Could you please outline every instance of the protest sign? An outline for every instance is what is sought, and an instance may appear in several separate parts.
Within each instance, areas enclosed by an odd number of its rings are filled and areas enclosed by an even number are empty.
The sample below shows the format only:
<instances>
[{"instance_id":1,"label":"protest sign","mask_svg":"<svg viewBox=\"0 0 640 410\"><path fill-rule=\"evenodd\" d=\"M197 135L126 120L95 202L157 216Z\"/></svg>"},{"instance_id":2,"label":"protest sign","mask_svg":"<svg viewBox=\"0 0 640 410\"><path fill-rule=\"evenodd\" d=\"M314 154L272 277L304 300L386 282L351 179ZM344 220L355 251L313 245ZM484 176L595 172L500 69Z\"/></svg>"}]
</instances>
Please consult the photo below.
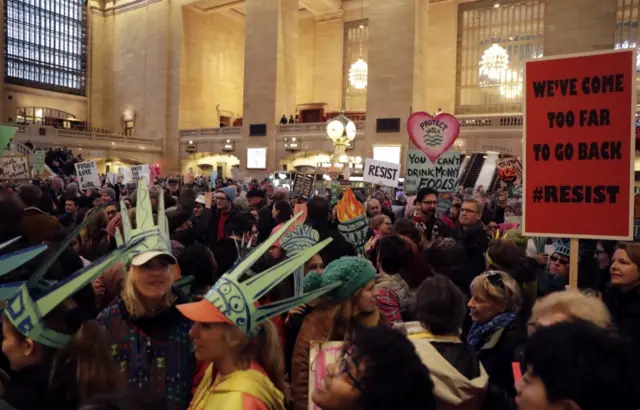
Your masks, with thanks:
<instances>
[{"instance_id":1,"label":"protest sign","mask_svg":"<svg viewBox=\"0 0 640 410\"><path fill-rule=\"evenodd\" d=\"M408 118L407 129L410 137L414 144L418 148L430 159L432 163L437 161L454 143L459 136L460 128L460 123L453 115L446 113L437 114L435 117L428 113L424 112L415 112Z\"/></svg>"},{"instance_id":2,"label":"protest sign","mask_svg":"<svg viewBox=\"0 0 640 410\"><path fill-rule=\"evenodd\" d=\"M420 150L413 149L407 150L406 165L407 168L405 176L405 192L410 193L416 192L420 189L426 187L433 188L441 192L455 192L457 188L458 174L462 159L461 154L457 152L447 152L443 154L437 159L435 164Z\"/></svg>"},{"instance_id":3,"label":"protest sign","mask_svg":"<svg viewBox=\"0 0 640 410\"><path fill-rule=\"evenodd\" d=\"M294 178L293 185L293 192L298 194L305 198L309 198L313 189L314 181L314 177L309 175L305 175L300 173L297 173Z\"/></svg>"},{"instance_id":4,"label":"protest sign","mask_svg":"<svg viewBox=\"0 0 640 410\"><path fill-rule=\"evenodd\" d=\"M553 57L533 60L526 63L525 87L526 91L524 150L524 201L523 234L527 236L629 240L633 238L633 183L635 132L636 66L635 49Z\"/></svg>"},{"instance_id":5,"label":"protest sign","mask_svg":"<svg viewBox=\"0 0 640 410\"><path fill-rule=\"evenodd\" d=\"M146 181L147 185L151 185L151 173L150 166L147 164L143 165L138 165L130 167L131 175L131 180L137 182L143 179L147 180Z\"/></svg>"},{"instance_id":6,"label":"protest sign","mask_svg":"<svg viewBox=\"0 0 640 410\"><path fill-rule=\"evenodd\" d=\"M119 167L118 172L118 174L121 178L122 182L126 184L130 182L132 182L133 178L132 176L131 169L127 167Z\"/></svg>"},{"instance_id":7,"label":"protest sign","mask_svg":"<svg viewBox=\"0 0 640 410\"><path fill-rule=\"evenodd\" d=\"M522 183L522 164L520 159L516 157L503 157L498 159L496 165L498 177L502 188L507 190L509 199L513 197L516 190Z\"/></svg>"},{"instance_id":8,"label":"protest sign","mask_svg":"<svg viewBox=\"0 0 640 410\"><path fill-rule=\"evenodd\" d=\"M363 181L375 184L393 187L398 187L398 179L400 176L400 164L380 161L369 158L367 157L363 171Z\"/></svg>"},{"instance_id":9,"label":"protest sign","mask_svg":"<svg viewBox=\"0 0 640 410\"><path fill-rule=\"evenodd\" d=\"M30 179L31 177L29 170L30 170L27 157L23 156L4 156L0 158L0 180L26 179Z\"/></svg>"},{"instance_id":10,"label":"protest sign","mask_svg":"<svg viewBox=\"0 0 640 410\"><path fill-rule=\"evenodd\" d=\"M100 179L96 164L96 162L92 161L77 163L75 165L76 174L78 178L78 182L80 190L85 190L93 188L101 188Z\"/></svg>"},{"instance_id":11,"label":"protest sign","mask_svg":"<svg viewBox=\"0 0 640 410\"><path fill-rule=\"evenodd\" d=\"M343 349L344 343L339 341L319 342L311 341L309 363L312 364L309 368L308 387L308 410L321 410L319 406L315 405L312 400L313 392L319 388L324 382L328 366L339 362L341 353Z\"/></svg>"},{"instance_id":12,"label":"protest sign","mask_svg":"<svg viewBox=\"0 0 640 410\"><path fill-rule=\"evenodd\" d=\"M106 180L110 185L115 186L117 182L117 178L116 174L109 172L106 175Z\"/></svg>"},{"instance_id":13,"label":"protest sign","mask_svg":"<svg viewBox=\"0 0 640 410\"><path fill-rule=\"evenodd\" d=\"M40 174L44 172L45 162L45 154L44 150L39 149L34 151L34 171Z\"/></svg>"}]
</instances>

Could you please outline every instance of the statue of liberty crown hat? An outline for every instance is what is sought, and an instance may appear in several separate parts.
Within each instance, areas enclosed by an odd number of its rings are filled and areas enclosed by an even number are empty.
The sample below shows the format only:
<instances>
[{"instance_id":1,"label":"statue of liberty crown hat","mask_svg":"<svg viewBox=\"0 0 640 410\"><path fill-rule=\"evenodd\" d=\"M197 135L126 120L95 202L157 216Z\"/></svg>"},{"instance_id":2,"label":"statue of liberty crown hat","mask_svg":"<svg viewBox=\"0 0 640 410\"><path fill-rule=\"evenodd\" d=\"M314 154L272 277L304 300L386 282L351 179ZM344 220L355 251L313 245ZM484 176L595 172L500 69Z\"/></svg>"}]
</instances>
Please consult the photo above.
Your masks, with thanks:
<instances>
[{"instance_id":1,"label":"statue of liberty crown hat","mask_svg":"<svg viewBox=\"0 0 640 410\"><path fill-rule=\"evenodd\" d=\"M263 272L241 281L242 277L247 275L251 267L290 227L301 214L297 214L274 234L219 279L207 294L204 299L198 302L178 305L178 310L186 317L192 321L205 323L226 323L234 325L242 329L250 337L254 336L259 332L260 324L274 316L281 314L295 307L309 302L331 291L342 283L338 282L314 290L301 296L296 296L264 305L258 307L257 302L273 288L299 268L312 256L320 251L331 242L332 237L299 252L295 256L289 257L277 265Z\"/></svg>"},{"instance_id":2,"label":"statue of liberty crown hat","mask_svg":"<svg viewBox=\"0 0 640 410\"><path fill-rule=\"evenodd\" d=\"M103 257L68 277L64 280L59 282L48 282L43 280L43 276L84 227L91 221L93 217L89 217L70 234L60 245L57 250L49 255L38 267L29 280L16 282L4 285L3 290L14 289L13 294L7 301L4 312L5 316L15 327L24 336L49 347L58 349L64 347L72 336L49 329L45 326L44 319L50 312L105 271L112 264L121 258L123 254L129 251L128 247L135 247L143 238L139 238ZM34 248L41 252L45 249L35 247L7 255L0 260L0 272L6 273L9 268L27 261L25 254L34 257L38 254Z\"/></svg>"},{"instance_id":3,"label":"statue of liberty crown hat","mask_svg":"<svg viewBox=\"0 0 640 410\"><path fill-rule=\"evenodd\" d=\"M139 238L144 238L125 256L127 264L137 266L143 265L153 258L159 256L163 256L169 259L172 263L177 264L177 259L172 255L168 223L165 211L163 194L158 197L159 203L157 217L157 225L154 221L150 190L144 179L139 181L136 191L136 206L135 210L136 226L134 230L127 213L125 204L121 200L122 218L122 230L123 236L116 230L116 241L119 247L132 242Z\"/></svg>"}]
</instances>

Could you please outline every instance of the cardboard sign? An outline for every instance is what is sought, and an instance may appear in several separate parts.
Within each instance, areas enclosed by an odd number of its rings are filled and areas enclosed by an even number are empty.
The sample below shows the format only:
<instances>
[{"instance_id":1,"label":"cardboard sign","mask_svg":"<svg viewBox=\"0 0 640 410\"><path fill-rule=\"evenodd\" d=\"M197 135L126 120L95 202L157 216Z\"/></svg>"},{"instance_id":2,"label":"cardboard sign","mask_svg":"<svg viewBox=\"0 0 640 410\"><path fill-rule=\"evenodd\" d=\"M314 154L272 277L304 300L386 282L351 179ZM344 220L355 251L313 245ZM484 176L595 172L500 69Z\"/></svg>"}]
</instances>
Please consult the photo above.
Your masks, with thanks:
<instances>
[{"instance_id":1,"label":"cardboard sign","mask_svg":"<svg viewBox=\"0 0 640 410\"><path fill-rule=\"evenodd\" d=\"M631 240L633 236L633 184L635 133L636 67L635 49L537 59L526 63L525 90L524 183L523 190L524 202L523 235L528 236L540 236L574 238L594 238L616 240Z\"/></svg>"},{"instance_id":2,"label":"cardboard sign","mask_svg":"<svg viewBox=\"0 0 640 410\"><path fill-rule=\"evenodd\" d=\"M40 174L44 172L45 164L45 154L44 150L39 149L34 152L34 171Z\"/></svg>"},{"instance_id":3,"label":"cardboard sign","mask_svg":"<svg viewBox=\"0 0 640 410\"><path fill-rule=\"evenodd\" d=\"M407 150L406 165L407 168L405 176L405 192L412 193L417 192L420 188L429 187L435 189L440 192L455 192L457 188L458 175L462 159L461 153L455 152L447 152L443 154L437 159L435 164L420 150L413 149Z\"/></svg>"},{"instance_id":4,"label":"cardboard sign","mask_svg":"<svg viewBox=\"0 0 640 410\"><path fill-rule=\"evenodd\" d=\"M0 180L13 179L31 179L29 164L28 166L28 160L26 156L5 156L0 158Z\"/></svg>"},{"instance_id":5,"label":"cardboard sign","mask_svg":"<svg viewBox=\"0 0 640 410\"><path fill-rule=\"evenodd\" d=\"M130 167L131 175L131 180L137 182L143 179L146 181L147 185L151 185L151 172L150 167L147 163L146 165L138 165Z\"/></svg>"},{"instance_id":6,"label":"cardboard sign","mask_svg":"<svg viewBox=\"0 0 640 410\"><path fill-rule=\"evenodd\" d=\"M367 157L363 171L363 181L375 184L393 187L398 187L398 179L400 176L400 164L380 161L369 158Z\"/></svg>"},{"instance_id":7,"label":"cardboard sign","mask_svg":"<svg viewBox=\"0 0 640 410\"><path fill-rule=\"evenodd\" d=\"M313 190L314 182L314 177L309 175L305 175L300 173L296 173L293 183L293 192L298 194L305 198L309 198Z\"/></svg>"},{"instance_id":8,"label":"cardboard sign","mask_svg":"<svg viewBox=\"0 0 640 410\"><path fill-rule=\"evenodd\" d=\"M343 346L343 342L334 341L321 343L312 341L310 347L308 389L308 410L322 410L312 402L312 396L313 392L318 389L323 382L327 372L327 366L338 362Z\"/></svg>"},{"instance_id":9,"label":"cardboard sign","mask_svg":"<svg viewBox=\"0 0 640 410\"><path fill-rule=\"evenodd\" d=\"M130 168L126 167L119 167L118 171L118 175L121 176L121 179L124 184L126 184L133 181L132 173Z\"/></svg>"},{"instance_id":10,"label":"cardboard sign","mask_svg":"<svg viewBox=\"0 0 640 410\"><path fill-rule=\"evenodd\" d=\"M110 172L106 174L106 180L110 185L115 186L117 182L117 178L116 174Z\"/></svg>"},{"instance_id":11,"label":"cardboard sign","mask_svg":"<svg viewBox=\"0 0 640 410\"><path fill-rule=\"evenodd\" d=\"M436 162L454 143L459 136L460 128L460 123L453 115L446 113L441 113L435 116L425 112L416 112L409 117L407 127L409 135L415 146L421 150L432 162Z\"/></svg>"},{"instance_id":12,"label":"cardboard sign","mask_svg":"<svg viewBox=\"0 0 640 410\"><path fill-rule=\"evenodd\" d=\"M509 198L511 198L515 195L522 183L522 164L520 159L516 157L505 157L497 159L496 165L497 175L502 189L506 189Z\"/></svg>"},{"instance_id":13,"label":"cardboard sign","mask_svg":"<svg viewBox=\"0 0 640 410\"><path fill-rule=\"evenodd\" d=\"M87 161L89 162L75 163L76 174L78 178L78 182L80 190L85 190L95 188L99 188L101 187L99 174L97 169L96 162L92 161Z\"/></svg>"}]
</instances>

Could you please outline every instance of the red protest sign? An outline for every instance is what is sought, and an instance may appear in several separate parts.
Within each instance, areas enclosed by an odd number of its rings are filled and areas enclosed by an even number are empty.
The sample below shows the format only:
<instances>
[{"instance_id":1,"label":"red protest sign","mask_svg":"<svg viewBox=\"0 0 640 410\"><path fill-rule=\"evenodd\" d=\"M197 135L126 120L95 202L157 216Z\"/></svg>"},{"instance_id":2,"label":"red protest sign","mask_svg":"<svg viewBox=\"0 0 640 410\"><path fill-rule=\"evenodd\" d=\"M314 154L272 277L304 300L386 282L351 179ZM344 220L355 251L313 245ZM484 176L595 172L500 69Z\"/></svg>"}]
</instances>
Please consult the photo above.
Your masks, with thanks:
<instances>
[{"instance_id":1,"label":"red protest sign","mask_svg":"<svg viewBox=\"0 0 640 410\"><path fill-rule=\"evenodd\" d=\"M636 59L635 49L553 57L526 62L525 85L523 220L524 235L578 238L595 238L625 240L632 239L633 215L632 196L635 147Z\"/></svg>"}]
</instances>

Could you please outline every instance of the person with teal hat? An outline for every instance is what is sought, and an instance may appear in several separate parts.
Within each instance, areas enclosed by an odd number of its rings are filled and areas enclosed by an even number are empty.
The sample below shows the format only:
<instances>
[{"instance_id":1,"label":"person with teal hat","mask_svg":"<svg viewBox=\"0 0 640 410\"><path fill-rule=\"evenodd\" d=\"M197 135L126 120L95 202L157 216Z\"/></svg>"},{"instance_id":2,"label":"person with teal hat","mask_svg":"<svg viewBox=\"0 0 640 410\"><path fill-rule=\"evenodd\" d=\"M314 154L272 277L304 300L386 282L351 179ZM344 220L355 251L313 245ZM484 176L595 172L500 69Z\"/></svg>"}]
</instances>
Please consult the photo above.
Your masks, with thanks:
<instances>
[{"instance_id":1,"label":"person with teal hat","mask_svg":"<svg viewBox=\"0 0 640 410\"><path fill-rule=\"evenodd\" d=\"M376 305L374 280L377 272L367 259L350 256L345 256L330 263L326 266L322 274L311 272L304 278L304 294L320 288L336 284L341 284L328 293L304 319L294 347L292 361L292 392L295 410L306 410L308 405L309 388L308 384L310 347L312 342L338 341L351 340L358 327L375 327L385 322Z\"/></svg>"},{"instance_id":2,"label":"person with teal hat","mask_svg":"<svg viewBox=\"0 0 640 410\"><path fill-rule=\"evenodd\" d=\"M178 310L188 319L195 322L189 333L194 343L196 357L199 361L211 363L197 389L189 410L284 410L284 365L281 355L280 341L274 326L269 319L287 312L293 308L317 298L340 286L340 282L335 282L287 299L262 305L258 303L268 292L305 264L307 260L330 243L330 238L304 250L259 274L253 274L250 269L290 227L295 222L295 218L285 223L278 231L221 277L201 301L178 305Z\"/></svg>"}]
</instances>

